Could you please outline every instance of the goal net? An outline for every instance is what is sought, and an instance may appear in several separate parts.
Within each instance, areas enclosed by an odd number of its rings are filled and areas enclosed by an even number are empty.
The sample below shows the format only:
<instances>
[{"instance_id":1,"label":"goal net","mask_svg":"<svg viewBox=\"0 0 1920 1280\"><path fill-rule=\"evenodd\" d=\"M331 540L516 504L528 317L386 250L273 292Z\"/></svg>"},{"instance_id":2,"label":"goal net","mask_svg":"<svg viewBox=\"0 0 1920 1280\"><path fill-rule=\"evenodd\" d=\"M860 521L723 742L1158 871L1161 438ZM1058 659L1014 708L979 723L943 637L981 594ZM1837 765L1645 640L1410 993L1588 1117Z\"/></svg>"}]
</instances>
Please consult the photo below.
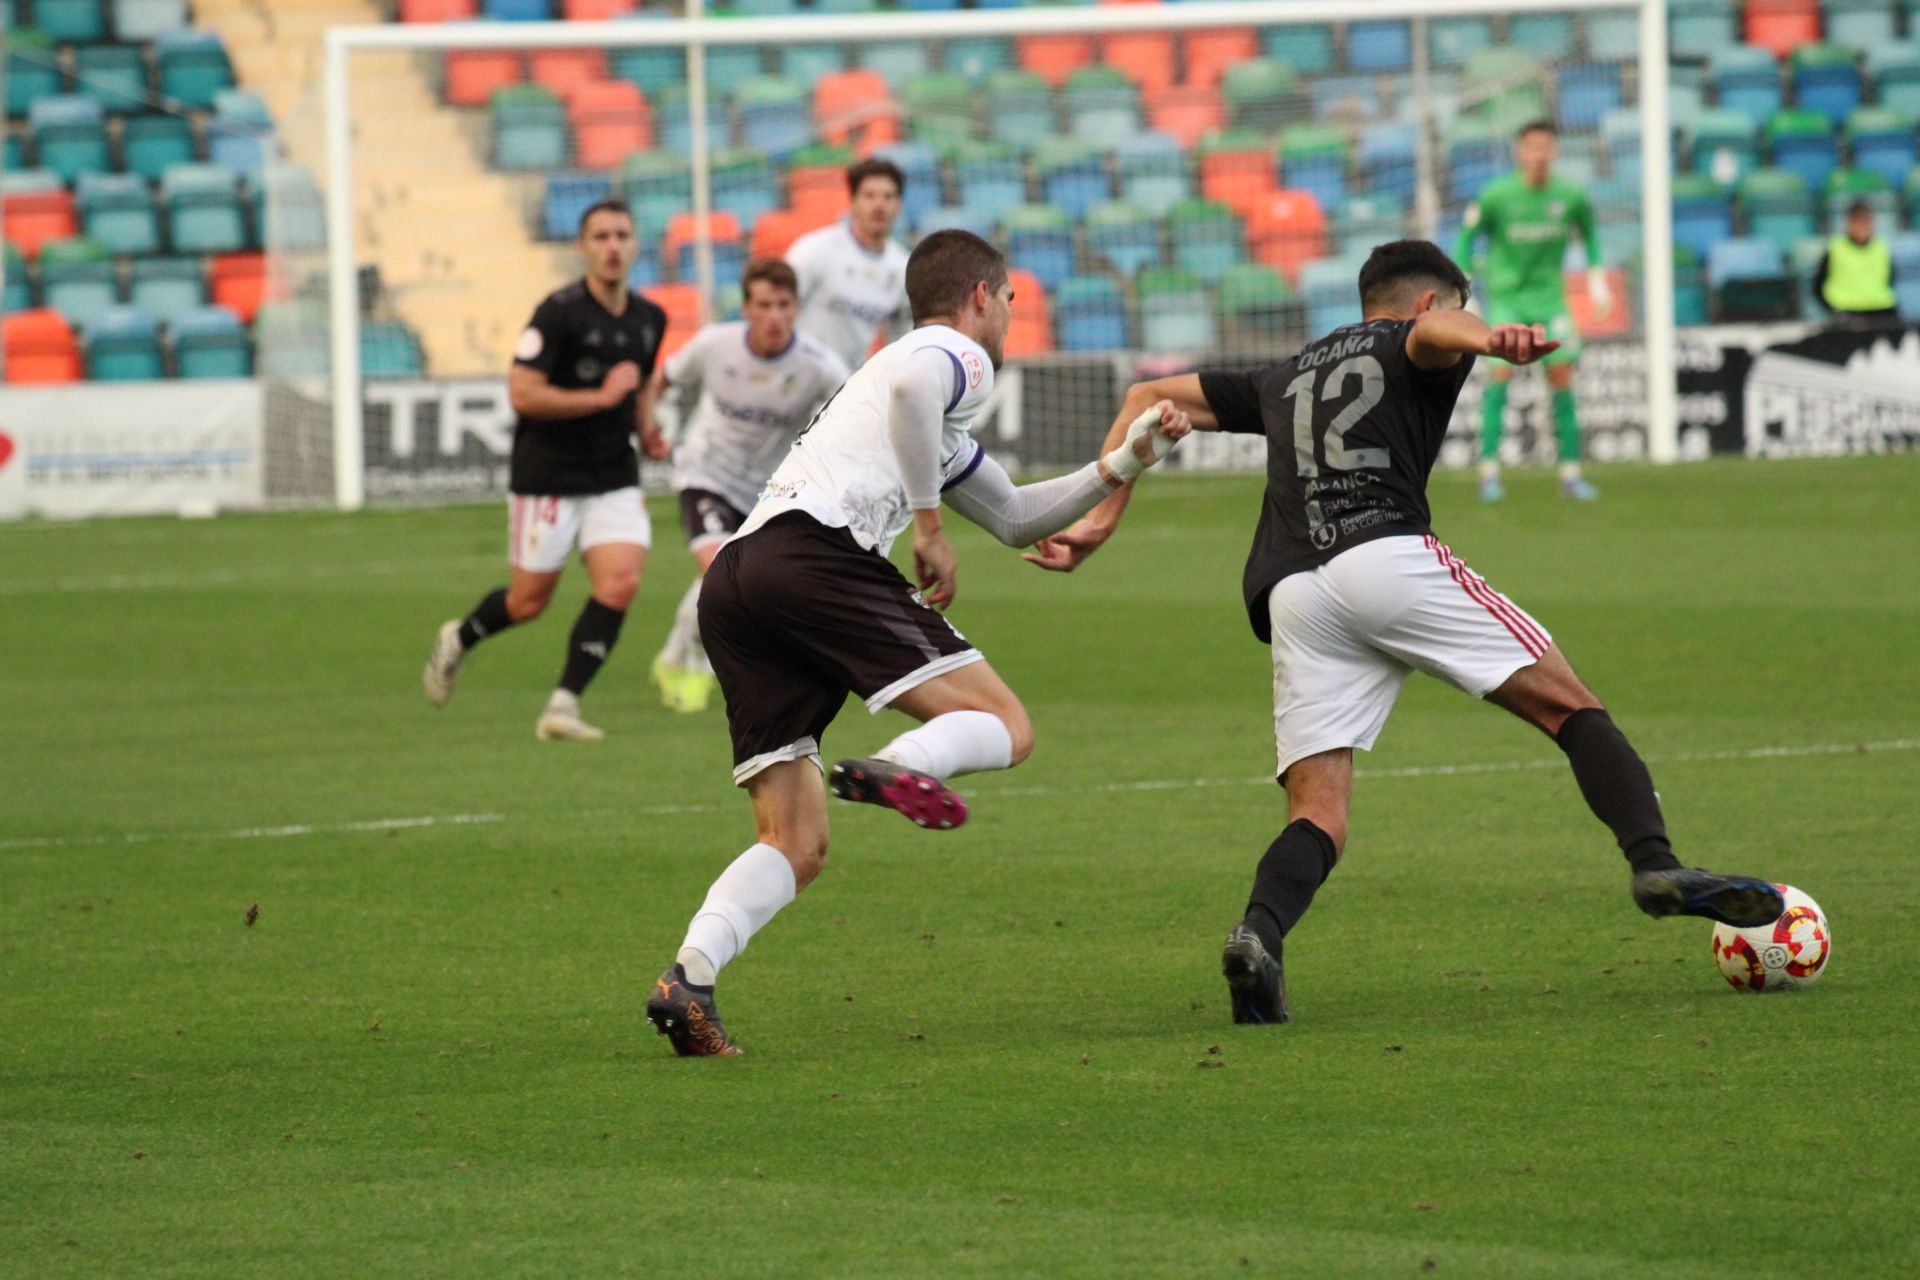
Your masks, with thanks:
<instances>
[{"instance_id":1,"label":"goal net","mask_svg":"<svg viewBox=\"0 0 1920 1280\"><path fill-rule=\"evenodd\" d=\"M792 13L792 0L742 0L739 10L682 20L645 13L594 22L399 24L329 32L326 69L330 241L293 252L308 377L279 379L274 410L302 423L326 416L340 502L485 493L501 488L511 424L503 385L515 338L541 297L581 271L572 243L581 210L611 195L633 207L642 248L633 281L668 310L670 349L706 321L737 315L741 267L846 213L845 167L857 158L884 156L906 174L900 241L953 225L982 233L1009 254L1017 295L1006 372L980 434L1013 464L1037 470L1081 462L1094 448L1129 381L1176 371L1266 364L1358 314L1357 268L1375 243L1416 235L1454 251L1474 197L1513 166L1514 133L1527 121L1550 120L1559 134L1555 175L1584 194L1595 214L1596 262L1577 236L1564 265L1568 309L1586 344L1579 387L1588 454L1601 458L1676 455L1663 4L1481 0L1477 3L1297 0L979 10L948 13ZM1552 421L1544 381L1527 371L1508 396L1508 460L1552 457ZM1259 441L1213 438L1181 450L1187 468L1258 468ZM1477 448L1481 374L1464 395L1442 462L1463 465Z\"/></svg>"}]
</instances>

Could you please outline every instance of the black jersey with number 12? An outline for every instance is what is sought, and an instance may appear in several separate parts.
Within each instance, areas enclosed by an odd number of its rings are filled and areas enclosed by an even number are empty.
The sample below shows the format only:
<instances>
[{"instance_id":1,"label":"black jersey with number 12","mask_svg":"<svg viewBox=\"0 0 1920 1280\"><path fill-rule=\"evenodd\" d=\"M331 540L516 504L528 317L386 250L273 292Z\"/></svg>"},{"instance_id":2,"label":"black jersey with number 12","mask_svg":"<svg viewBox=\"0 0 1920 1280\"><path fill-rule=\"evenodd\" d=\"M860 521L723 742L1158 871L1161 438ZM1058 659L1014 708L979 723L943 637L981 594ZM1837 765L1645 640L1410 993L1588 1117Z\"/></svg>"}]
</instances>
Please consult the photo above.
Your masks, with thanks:
<instances>
[{"instance_id":1,"label":"black jersey with number 12","mask_svg":"<svg viewBox=\"0 0 1920 1280\"><path fill-rule=\"evenodd\" d=\"M1421 370L1407 358L1406 341L1414 320L1380 320L1344 326L1305 346L1294 359L1254 372L1202 373L1200 387L1222 430L1267 436L1268 475L1262 510L1242 582L1251 623L1262 641L1271 640L1266 597L1281 578L1320 566L1350 547L1382 537L1431 532L1426 489L1460 391L1475 361L1470 356L1441 371Z\"/></svg>"}]
</instances>

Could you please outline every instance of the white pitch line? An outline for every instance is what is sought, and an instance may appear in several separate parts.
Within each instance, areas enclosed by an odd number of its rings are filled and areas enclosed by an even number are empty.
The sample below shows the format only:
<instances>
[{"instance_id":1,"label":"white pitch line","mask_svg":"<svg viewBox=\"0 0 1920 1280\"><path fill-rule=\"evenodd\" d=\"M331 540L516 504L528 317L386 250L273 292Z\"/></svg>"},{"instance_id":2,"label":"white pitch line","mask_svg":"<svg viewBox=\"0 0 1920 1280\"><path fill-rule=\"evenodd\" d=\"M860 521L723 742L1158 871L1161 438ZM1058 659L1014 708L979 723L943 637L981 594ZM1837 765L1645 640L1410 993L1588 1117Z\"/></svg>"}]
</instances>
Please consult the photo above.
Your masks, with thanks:
<instances>
[{"instance_id":1,"label":"white pitch line","mask_svg":"<svg viewBox=\"0 0 1920 1280\"><path fill-rule=\"evenodd\" d=\"M0 851L143 844L164 841L268 840L310 836L503 823L530 817L552 818L637 817L734 812L737 804L710 803L607 807L573 810L551 815L518 815L490 812L266 826L199 832L132 832L113 835L29 837L0 840ZM1920 739L1897 739L1873 742L1837 743L1721 750L1647 757L1649 765L1792 759L1845 755L1920 751ZM1153 779L1097 784L991 788L986 794L994 798L1089 794L1135 793L1245 786L1274 786L1272 776L1231 778ZM1565 769L1565 761L1552 757L1528 760L1356 770L1356 778L1389 780Z\"/></svg>"}]
</instances>

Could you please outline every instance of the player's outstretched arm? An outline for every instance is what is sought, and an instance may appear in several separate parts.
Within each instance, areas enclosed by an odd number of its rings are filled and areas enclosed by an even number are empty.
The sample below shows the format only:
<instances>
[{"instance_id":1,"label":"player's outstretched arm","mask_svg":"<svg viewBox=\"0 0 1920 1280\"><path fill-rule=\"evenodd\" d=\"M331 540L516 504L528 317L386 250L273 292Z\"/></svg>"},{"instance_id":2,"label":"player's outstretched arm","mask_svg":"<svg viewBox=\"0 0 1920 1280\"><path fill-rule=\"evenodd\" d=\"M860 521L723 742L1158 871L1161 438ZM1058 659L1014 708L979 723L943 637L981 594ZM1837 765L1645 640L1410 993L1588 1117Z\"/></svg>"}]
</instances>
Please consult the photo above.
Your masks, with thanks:
<instances>
[{"instance_id":1,"label":"player's outstretched arm","mask_svg":"<svg viewBox=\"0 0 1920 1280\"><path fill-rule=\"evenodd\" d=\"M1025 546L1063 530L1144 470L1161 460L1191 428L1186 415L1164 400L1135 417L1121 446L1070 475L1016 487L1000 465L984 456L967 477L946 493L947 504L1009 546Z\"/></svg>"},{"instance_id":2,"label":"player's outstretched arm","mask_svg":"<svg viewBox=\"0 0 1920 1280\"><path fill-rule=\"evenodd\" d=\"M1122 445L1133 422L1145 411L1163 400L1185 417L1193 430L1215 430L1219 424L1202 390L1199 375L1190 374L1138 383L1131 386L1101 448L1106 455ZM1035 552L1024 555L1026 560L1050 571L1070 572L1110 538L1130 500L1133 485L1129 479L1076 524L1040 542Z\"/></svg>"},{"instance_id":3,"label":"player's outstretched arm","mask_svg":"<svg viewBox=\"0 0 1920 1280\"><path fill-rule=\"evenodd\" d=\"M1432 371L1452 367L1465 355L1486 355L1517 365L1531 364L1560 347L1560 342L1547 339L1544 326L1507 324L1490 327L1482 319L1465 310L1432 310L1424 311L1408 332L1405 351L1410 361L1421 369Z\"/></svg>"}]
</instances>

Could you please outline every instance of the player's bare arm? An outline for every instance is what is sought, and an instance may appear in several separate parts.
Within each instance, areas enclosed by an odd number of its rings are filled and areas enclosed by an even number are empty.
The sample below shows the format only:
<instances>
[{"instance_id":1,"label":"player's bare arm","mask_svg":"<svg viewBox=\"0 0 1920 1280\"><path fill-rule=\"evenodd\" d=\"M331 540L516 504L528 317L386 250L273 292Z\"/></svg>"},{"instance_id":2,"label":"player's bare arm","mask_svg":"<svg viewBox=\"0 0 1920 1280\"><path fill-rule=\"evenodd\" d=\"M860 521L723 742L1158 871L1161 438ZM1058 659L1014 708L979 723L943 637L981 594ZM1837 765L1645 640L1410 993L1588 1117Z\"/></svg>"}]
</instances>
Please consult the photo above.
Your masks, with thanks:
<instances>
[{"instance_id":1,"label":"player's bare arm","mask_svg":"<svg viewBox=\"0 0 1920 1280\"><path fill-rule=\"evenodd\" d=\"M539 370L518 363L509 371L508 384L510 405L515 412L525 417L556 420L584 417L607 410L638 388L641 380L639 366L630 360L611 368L598 388L567 389L554 387Z\"/></svg>"},{"instance_id":2,"label":"player's bare arm","mask_svg":"<svg viewBox=\"0 0 1920 1280\"><path fill-rule=\"evenodd\" d=\"M644 456L651 460L663 460L670 456L672 446L655 417L658 398L666 384L663 367L641 387L635 403L635 429Z\"/></svg>"},{"instance_id":3,"label":"player's bare arm","mask_svg":"<svg viewBox=\"0 0 1920 1280\"><path fill-rule=\"evenodd\" d=\"M1489 327L1482 319L1463 309L1435 309L1424 310L1408 333L1405 350L1410 361L1418 367L1430 371L1452 367L1465 355L1489 356L1518 366L1532 363L1558 349L1561 343L1547 338L1544 325L1503 324Z\"/></svg>"}]
</instances>

